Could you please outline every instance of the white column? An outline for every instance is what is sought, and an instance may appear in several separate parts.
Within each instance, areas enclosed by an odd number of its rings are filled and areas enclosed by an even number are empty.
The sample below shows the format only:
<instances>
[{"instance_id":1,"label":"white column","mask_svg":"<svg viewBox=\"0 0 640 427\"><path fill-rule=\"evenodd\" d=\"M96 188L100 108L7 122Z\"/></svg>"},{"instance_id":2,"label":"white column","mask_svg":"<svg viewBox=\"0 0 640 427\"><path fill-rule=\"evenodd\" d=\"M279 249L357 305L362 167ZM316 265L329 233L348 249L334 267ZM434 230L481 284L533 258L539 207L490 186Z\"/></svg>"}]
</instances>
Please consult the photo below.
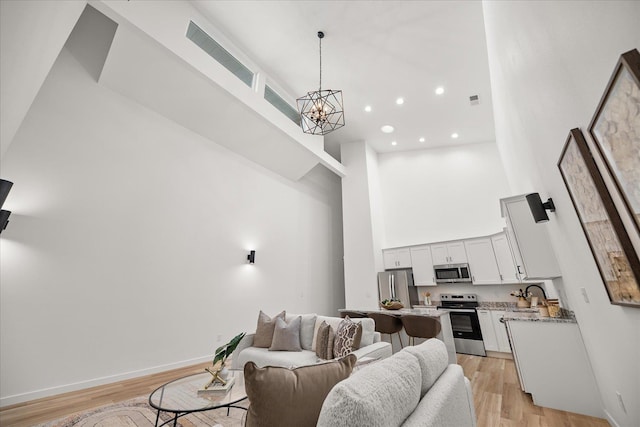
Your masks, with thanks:
<instances>
[{"instance_id":1,"label":"white column","mask_svg":"<svg viewBox=\"0 0 640 427\"><path fill-rule=\"evenodd\" d=\"M342 179L344 248L345 293L346 308L361 309L374 309L378 307L377 272L383 270L381 247L383 227L382 210L378 208L381 203L377 167L377 155L364 141L358 141L341 145L341 161L347 169L347 176Z\"/></svg>"}]
</instances>

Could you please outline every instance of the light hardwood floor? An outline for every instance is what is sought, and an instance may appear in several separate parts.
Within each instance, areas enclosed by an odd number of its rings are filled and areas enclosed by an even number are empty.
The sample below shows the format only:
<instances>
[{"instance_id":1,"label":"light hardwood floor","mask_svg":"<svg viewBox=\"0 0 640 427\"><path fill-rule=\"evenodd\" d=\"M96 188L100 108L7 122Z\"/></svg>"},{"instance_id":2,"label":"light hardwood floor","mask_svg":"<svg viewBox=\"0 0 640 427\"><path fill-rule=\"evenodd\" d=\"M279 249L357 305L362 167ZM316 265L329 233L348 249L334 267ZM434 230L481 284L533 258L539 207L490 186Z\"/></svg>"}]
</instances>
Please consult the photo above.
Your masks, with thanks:
<instances>
[{"instance_id":1,"label":"light hardwood floor","mask_svg":"<svg viewBox=\"0 0 640 427\"><path fill-rule=\"evenodd\" d=\"M521 391L513 360L489 357L483 357L458 354L458 362L463 368L465 375L471 382L478 423L478 427L609 427L607 420L542 407L534 405L530 395Z\"/></svg>"},{"instance_id":2,"label":"light hardwood floor","mask_svg":"<svg viewBox=\"0 0 640 427\"><path fill-rule=\"evenodd\" d=\"M465 355L458 355L458 362L463 368L466 376L471 380L478 423L479 427L609 427L606 420L545 408L533 405L531 397L520 390L513 360ZM208 364L203 364L107 385L37 400L0 409L0 427L25 427L59 418L70 414L148 394L163 383L184 375L200 372Z\"/></svg>"},{"instance_id":3,"label":"light hardwood floor","mask_svg":"<svg viewBox=\"0 0 640 427\"><path fill-rule=\"evenodd\" d=\"M87 389L58 395L9 406L0 409L0 427L27 427L53 420L78 412L82 412L87 410L149 394L161 385L174 379L194 373L203 372L204 367L209 366L210 362L151 375Z\"/></svg>"}]
</instances>

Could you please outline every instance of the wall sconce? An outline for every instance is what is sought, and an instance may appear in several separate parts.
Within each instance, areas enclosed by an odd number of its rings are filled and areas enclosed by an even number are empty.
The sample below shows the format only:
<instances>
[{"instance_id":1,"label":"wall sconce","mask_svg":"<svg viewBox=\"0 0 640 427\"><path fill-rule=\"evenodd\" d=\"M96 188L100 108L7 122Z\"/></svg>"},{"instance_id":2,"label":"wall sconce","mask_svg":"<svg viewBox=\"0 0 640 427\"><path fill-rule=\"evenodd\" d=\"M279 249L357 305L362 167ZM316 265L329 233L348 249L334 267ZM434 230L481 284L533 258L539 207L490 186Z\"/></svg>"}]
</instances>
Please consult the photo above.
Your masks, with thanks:
<instances>
[{"instance_id":1,"label":"wall sconce","mask_svg":"<svg viewBox=\"0 0 640 427\"><path fill-rule=\"evenodd\" d=\"M255 255L256 251L255 250L251 250L249 254L247 255L247 259L250 264L254 264L255 262Z\"/></svg>"},{"instance_id":2,"label":"wall sconce","mask_svg":"<svg viewBox=\"0 0 640 427\"><path fill-rule=\"evenodd\" d=\"M541 223L548 222L549 218L546 212L546 210L553 212L555 212L555 205L550 197L546 202L543 203L538 193L533 193L525 195L534 219L536 223Z\"/></svg>"},{"instance_id":3,"label":"wall sconce","mask_svg":"<svg viewBox=\"0 0 640 427\"><path fill-rule=\"evenodd\" d=\"M6 199L13 184L12 182L6 180L0 179L0 208L2 207ZM0 234L7 227L9 220L9 216L11 215L11 211L4 210L0 210Z\"/></svg>"},{"instance_id":4,"label":"wall sconce","mask_svg":"<svg viewBox=\"0 0 640 427\"><path fill-rule=\"evenodd\" d=\"M6 228L9 222L9 216L11 215L11 211L4 210L0 210L0 234Z\"/></svg>"}]
</instances>

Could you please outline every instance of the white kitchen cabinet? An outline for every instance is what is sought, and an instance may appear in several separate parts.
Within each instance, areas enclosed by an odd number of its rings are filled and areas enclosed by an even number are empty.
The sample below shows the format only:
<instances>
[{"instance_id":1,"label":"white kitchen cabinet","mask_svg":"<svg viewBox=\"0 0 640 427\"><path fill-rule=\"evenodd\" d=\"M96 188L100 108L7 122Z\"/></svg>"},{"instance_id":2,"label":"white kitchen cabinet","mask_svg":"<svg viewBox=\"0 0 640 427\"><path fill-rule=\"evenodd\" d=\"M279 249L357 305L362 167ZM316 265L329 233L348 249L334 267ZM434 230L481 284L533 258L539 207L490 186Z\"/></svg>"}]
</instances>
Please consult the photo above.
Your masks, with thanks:
<instances>
[{"instance_id":1,"label":"white kitchen cabinet","mask_svg":"<svg viewBox=\"0 0 640 427\"><path fill-rule=\"evenodd\" d=\"M511 353L511 348L509 343L506 329L504 324L499 321L506 312L498 310L486 310L478 309L477 312L482 333L485 350L498 352Z\"/></svg>"},{"instance_id":2,"label":"white kitchen cabinet","mask_svg":"<svg viewBox=\"0 0 640 427\"><path fill-rule=\"evenodd\" d=\"M423 245L410 248L411 264L412 265L414 282L415 286L436 286L435 277L431 252L431 249L429 245Z\"/></svg>"},{"instance_id":3,"label":"white kitchen cabinet","mask_svg":"<svg viewBox=\"0 0 640 427\"><path fill-rule=\"evenodd\" d=\"M516 367L523 391L531 394L534 404L555 409L597 417L602 417L600 399L594 376L584 346L577 323L560 323L544 321L528 321L508 320L507 325L511 340Z\"/></svg>"},{"instance_id":4,"label":"white kitchen cabinet","mask_svg":"<svg viewBox=\"0 0 640 427\"><path fill-rule=\"evenodd\" d=\"M485 349L487 351L498 351L498 345L492 318L490 310L479 310L478 308L477 312L483 340Z\"/></svg>"},{"instance_id":5,"label":"white kitchen cabinet","mask_svg":"<svg viewBox=\"0 0 640 427\"><path fill-rule=\"evenodd\" d=\"M520 282L514 257L505 232L491 236L491 240L500 275L501 283L516 283Z\"/></svg>"},{"instance_id":6,"label":"white kitchen cabinet","mask_svg":"<svg viewBox=\"0 0 640 427\"><path fill-rule=\"evenodd\" d=\"M523 279L548 279L562 276L552 247L545 223L535 223L525 195L509 197L501 200L502 216L506 218L508 237L516 259L518 271Z\"/></svg>"},{"instance_id":7,"label":"white kitchen cabinet","mask_svg":"<svg viewBox=\"0 0 640 427\"><path fill-rule=\"evenodd\" d=\"M383 260L385 269L412 268L410 252L409 248L401 248L399 249L387 249L383 250Z\"/></svg>"},{"instance_id":8,"label":"white kitchen cabinet","mask_svg":"<svg viewBox=\"0 0 640 427\"><path fill-rule=\"evenodd\" d=\"M497 351L507 353L511 353L511 349L505 324L500 321L505 313L505 311L492 310L491 313L498 349Z\"/></svg>"},{"instance_id":9,"label":"white kitchen cabinet","mask_svg":"<svg viewBox=\"0 0 640 427\"><path fill-rule=\"evenodd\" d=\"M473 285L491 284L492 285L501 283L501 279L490 237L481 238L465 240L464 245L468 259L469 267Z\"/></svg>"},{"instance_id":10,"label":"white kitchen cabinet","mask_svg":"<svg viewBox=\"0 0 640 427\"><path fill-rule=\"evenodd\" d=\"M468 262L467 255L465 250L464 241L460 240L461 241L455 241L443 243L432 244L431 247L432 257L434 265L466 263Z\"/></svg>"}]
</instances>

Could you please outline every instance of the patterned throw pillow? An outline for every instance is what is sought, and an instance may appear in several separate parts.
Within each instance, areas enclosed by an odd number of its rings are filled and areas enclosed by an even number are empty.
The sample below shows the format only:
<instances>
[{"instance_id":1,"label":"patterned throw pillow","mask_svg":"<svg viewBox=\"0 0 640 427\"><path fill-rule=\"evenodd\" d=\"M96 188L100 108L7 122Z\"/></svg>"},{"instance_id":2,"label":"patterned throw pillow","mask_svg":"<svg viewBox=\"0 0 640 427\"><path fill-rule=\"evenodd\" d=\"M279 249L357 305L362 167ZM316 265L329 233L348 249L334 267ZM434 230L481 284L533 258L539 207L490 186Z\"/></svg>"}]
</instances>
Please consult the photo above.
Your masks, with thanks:
<instances>
[{"instance_id":1,"label":"patterned throw pillow","mask_svg":"<svg viewBox=\"0 0 640 427\"><path fill-rule=\"evenodd\" d=\"M283 311L277 315L271 318L261 311L260 311L257 323L256 331L254 336L253 345L255 347L267 348L271 346L273 338L275 326L275 319L278 318L285 320L285 311Z\"/></svg>"},{"instance_id":2,"label":"patterned throw pillow","mask_svg":"<svg viewBox=\"0 0 640 427\"><path fill-rule=\"evenodd\" d=\"M362 334L362 326L354 322L347 316L340 322L335 338L333 351L335 359L336 358L344 357L359 347Z\"/></svg>"},{"instance_id":3,"label":"patterned throw pillow","mask_svg":"<svg viewBox=\"0 0 640 427\"><path fill-rule=\"evenodd\" d=\"M335 335L333 328L324 321L320 325L318 331L318 335L316 345L316 355L321 359L327 360L333 358L333 351Z\"/></svg>"}]
</instances>

